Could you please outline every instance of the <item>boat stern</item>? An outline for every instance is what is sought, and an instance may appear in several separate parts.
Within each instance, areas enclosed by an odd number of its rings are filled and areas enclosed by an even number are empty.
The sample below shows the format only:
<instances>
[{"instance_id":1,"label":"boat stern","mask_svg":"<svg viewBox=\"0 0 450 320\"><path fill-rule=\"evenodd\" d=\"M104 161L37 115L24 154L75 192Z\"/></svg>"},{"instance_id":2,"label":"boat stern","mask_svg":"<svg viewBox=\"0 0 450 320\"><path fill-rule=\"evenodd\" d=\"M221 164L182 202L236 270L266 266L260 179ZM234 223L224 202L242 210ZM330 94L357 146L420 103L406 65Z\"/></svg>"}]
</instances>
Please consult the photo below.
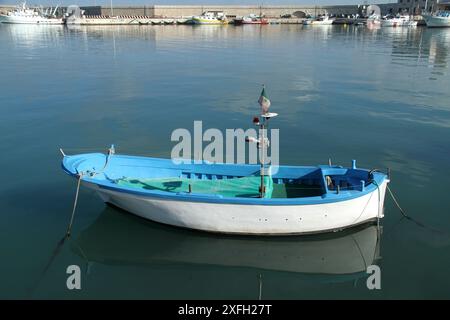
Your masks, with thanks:
<instances>
[{"instance_id":1,"label":"boat stern","mask_svg":"<svg viewBox=\"0 0 450 320\"><path fill-rule=\"evenodd\" d=\"M102 170L105 165L107 156L101 153L89 153L91 154L68 155L64 155L62 162L62 167L64 171L68 174L72 176L77 176L83 174L97 173Z\"/></svg>"}]
</instances>

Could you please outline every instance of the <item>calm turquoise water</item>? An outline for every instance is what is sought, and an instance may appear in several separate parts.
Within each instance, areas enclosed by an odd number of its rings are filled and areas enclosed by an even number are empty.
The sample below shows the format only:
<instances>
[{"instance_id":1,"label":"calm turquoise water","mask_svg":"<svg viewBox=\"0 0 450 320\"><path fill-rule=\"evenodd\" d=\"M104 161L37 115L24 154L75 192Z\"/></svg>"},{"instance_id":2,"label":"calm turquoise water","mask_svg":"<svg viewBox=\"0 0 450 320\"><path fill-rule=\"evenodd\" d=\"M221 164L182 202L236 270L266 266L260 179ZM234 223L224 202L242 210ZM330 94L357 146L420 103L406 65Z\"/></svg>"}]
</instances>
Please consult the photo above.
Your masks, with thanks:
<instances>
[{"instance_id":1,"label":"calm turquoise water","mask_svg":"<svg viewBox=\"0 0 450 320\"><path fill-rule=\"evenodd\" d=\"M450 200L448 196L450 124L450 30L408 29L384 29L371 31L360 27L247 26L155 27L102 27L76 28L0 25L0 168L0 298L234 298L239 299L276 298L450 298ZM375 227L361 228L331 235L275 239L269 238L222 237L171 228L140 219L114 208L106 207L93 193L82 189L72 237L51 260L52 255L67 226L75 191L75 182L61 171L59 148L63 147L67 153L103 151L113 142L118 152L169 157L172 146L170 135L174 128L193 128L193 120L203 120L204 128L247 128L258 109L256 102L262 82L266 84L273 111L281 114L272 124L280 129L282 164L324 164L331 156L334 163L349 165L352 158L362 167L392 168L392 187L405 211L429 226L424 228L402 218L391 199L387 197L383 231L378 247ZM66 290L66 266L78 264L82 271L82 291ZM369 291L366 286L365 266L373 263L381 267L381 290Z\"/></svg>"}]
</instances>

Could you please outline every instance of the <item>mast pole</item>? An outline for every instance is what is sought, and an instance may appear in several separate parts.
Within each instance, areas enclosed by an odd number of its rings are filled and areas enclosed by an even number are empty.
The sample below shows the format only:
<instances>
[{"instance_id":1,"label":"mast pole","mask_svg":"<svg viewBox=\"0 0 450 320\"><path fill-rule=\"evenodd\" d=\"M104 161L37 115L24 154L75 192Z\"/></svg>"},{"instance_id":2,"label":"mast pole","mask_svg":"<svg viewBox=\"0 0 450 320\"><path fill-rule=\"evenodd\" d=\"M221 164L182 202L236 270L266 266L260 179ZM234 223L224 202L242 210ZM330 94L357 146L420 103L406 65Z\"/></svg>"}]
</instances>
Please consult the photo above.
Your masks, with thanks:
<instances>
[{"instance_id":1,"label":"mast pole","mask_svg":"<svg viewBox=\"0 0 450 320\"><path fill-rule=\"evenodd\" d=\"M261 155L260 164L261 162L260 168L261 166L260 173L261 180L260 187L260 197L263 198L264 198L265 193L264 186L264 169L265 165L264 164L265 160L264 156L265 148L264 150L265 142L264 134L266 118L264 117L263 116L263 121L261 125L261 134L260 138L261 150Z\"/></svg>"},{"instance_id":2,"label":"mast pole","mask_svg":"<svg viewBox=\"0 0 450 320\"><path fill-rule=\"evenodd\" d=\"M258 101L261 107L261 112L260 116L253 119L253 123L259 126L258 140L257 138L256 140L260 154L259 158L260 162L260 176L261 180L259 193L261 198L264 198L265 194L265 186L264 179L266 174L265 169L265 162L266 140L267 142L267 151L269 147L269 140L266 136L266 132L268 125L269 119L278 115L277 113L272 113L268 112L270 105L270 100L267 98L263 84L263 89L261 93L260 97Z\"/></svg>"}]
</instances>

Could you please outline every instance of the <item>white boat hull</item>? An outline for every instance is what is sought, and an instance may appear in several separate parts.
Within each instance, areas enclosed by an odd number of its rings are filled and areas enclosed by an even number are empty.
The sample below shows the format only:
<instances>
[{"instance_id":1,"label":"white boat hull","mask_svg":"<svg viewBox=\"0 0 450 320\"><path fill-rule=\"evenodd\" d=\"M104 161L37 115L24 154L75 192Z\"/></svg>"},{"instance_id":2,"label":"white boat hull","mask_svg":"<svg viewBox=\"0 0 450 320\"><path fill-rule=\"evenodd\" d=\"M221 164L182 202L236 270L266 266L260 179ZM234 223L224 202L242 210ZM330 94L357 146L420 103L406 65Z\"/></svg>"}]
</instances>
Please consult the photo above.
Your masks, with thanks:
<instances>
[{"instance_id":1,"label":"white boat hull","mask_svg":"<svg viewBox=\"0 0 450 320\"><path fill-rule=\"evenodd\" d=\"M301 23L303 23L303 25L332 25L334 20L335 19L319 20L311 20L307 19L309 20L305 20Z\"/></svg>"},{"instance_id":2,"label":"white boat hull","mask_svg":"<svg viewBox=\"0 0 450 320\"><path fill-rule=\"evenodd\" d=\"M383 217L383 206L386 188L388 180L384 180L380 187L372 192L358 198L330 203L301 205L253 205L182 201L156 198L115 191L109 189L101 188L95 184L83 182L89 187L96 191L104 201L123 209L143 218L169 225L186 228L219 233L265 235L285 235L314 233L339 230Z\"/></svg>"},{"instance_id":3,"label":"white boat hull","mask_svg":"<svg viewBox=\"0 0 450 320\"><path fill-rule=\"evenodd\" d=\"M333 24L333 20L327 20L325 21L313 21L312 20L311 25L331 25Z\"/></svg>"},{"instance_id":4,"label":"white boat hull","mask_svg":"<svg viewBox=\"0 0 450 320\"><path fill-rule=\"evenodd\" d=\"M427 15L423 15L423 17L426 23L427 27L450 27L450 17L446 17Z\"/></svg>"},{"instance_id":5,"label":"white boat hull","mask_svg":"<svg viewBox=\"0 0 450 320\"><path fill-rule=\"evenodd\" d=\"M210 21L205 20L195 19L196 18L192 19L192 20L194 24L203 25L221 25L228 24L228 22L227 21L215 20L208 20Z\"/></svg>"},{"instance_id":6,"label":"white boat hull","mask_svg":"<svg viewBox=\"0 0 450 320\"><path fill-rule=\"evenodd\" d=\"M417 25L417 21L397 21L393 19L391 20L382 20L381 23L381 27L416 27Z\"/></svg>"},{"instance_id":7,"label":"white boat hull","mask_svg":"<svg viewBox=\"0 0 450 320\"><path fill-rule=\"evenodd\" d=\"M381 24L381 20L377 19L367 19L367 27L371 29L374 28L379 28Z\"/></svg>"},{"instance_id":8,"label":"white boat hull","mask_svg":"<svg viewBox=\"0 0 450 320\"><path fill-rule=\"evenodd\" d=\"M1 15L0 16L0 21L1 23L10 24L34 24L55 25L60 25L64 24L63 19L51 18L46 18L38 16L33 17L25 16L2 15Z\"/></svg>"}]
</instances>

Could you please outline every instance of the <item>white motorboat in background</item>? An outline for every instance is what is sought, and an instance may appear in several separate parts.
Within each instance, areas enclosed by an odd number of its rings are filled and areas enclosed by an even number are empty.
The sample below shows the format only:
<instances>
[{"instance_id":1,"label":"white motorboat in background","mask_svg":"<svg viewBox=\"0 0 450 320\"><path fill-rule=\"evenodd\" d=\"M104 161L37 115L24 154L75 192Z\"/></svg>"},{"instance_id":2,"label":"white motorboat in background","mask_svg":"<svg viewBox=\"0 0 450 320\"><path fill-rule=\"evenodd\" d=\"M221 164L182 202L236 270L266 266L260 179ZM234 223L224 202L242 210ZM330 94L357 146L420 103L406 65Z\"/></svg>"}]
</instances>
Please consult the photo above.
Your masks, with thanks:
<instances>
[{"instance_id":1,"label":"white motorboat in background","mask_svg":"<svg viewBox=\"0 0 450 320\"><path fill-rule=\"evenodd\" d=\"M376 29L380 28L381 24L381 10L379 6L375 5L369 5L366 9L366 13L368 17L366 23L367 27L370 29Z\"/></svg>"},{"instance_id":2,"label":"white motorboat in background","mask_svg":"<svg viewBox=\"0 0 450 320\"><path fill-rule=\"evenodd\" d=\"M427 27L450 27L450 11L439 11L434 14L422 14L423 17L426 23Z\"/></svg>"},{"instance_id":3,"label":"white motorboat in background","mask_svg":"<svg viewBox=\"0 0 450 320\"><path fill-rule=\"evenodd\" d=\"M375 29L380 27L381 25L381 21L380 16L376 15L372 15L367 19L367 23L366 24L369 29Z\"/></svg>"},{"instance_id":4,"label":"white motorboat in background","mask_svg":"<svg viewBox=\"0 0 450 320\"><path fill-rule=\"evenodd\" d=\"M308 19L303 21L303 24L306 25L330 25L333 23L334 19L329 17L330 16L321 16L315 19Z\"/></svg>"},{"instance_id":5,"label":"white motorboat in background","mask_svg":"<svg viewBox=\"0 0 450 320\"><path fill-rule=\"evenodd\" d=\"M399 15L395 16L387 16L380 21L381 27L413 27L417 26L418 21L413 20L412 16L402 15Z\"/></svg>"},{"instance_id":6,"label":"white motorboat in background","mask_svg":"<svg viewBox=\"0 0 450 320\"><path fill-rule=\"evenodd\" d=\"M26 2L24 2L12 11L11 11L6 14L0 14L0 22L10 24L54 24L59 25L64 23L63 18L56 18L56 13L58 6L53 9L49 9L45 12L41 9L35 9L27 7Z\"/></svg>"},{"instance_id":7,"label":"white motorboat in background","mask_svg":"<svg viewBox=\"0 0 450 320\"><path fill-rule=\"evenodd\" d=\"M228 24L228 20L225 14L221 11L206 11L200 16L193 16L192 20L194 24Z\"/></svg>"},{"instance_id":8,"label":"white motorboat in background","mask_svg":"<svg viewBox=\"0 0 450 320\"><path fill-rule=\"evenodd\" d=\"M233 20L235 25L252 24L268 24L268 19L266 19L260 16L253 14L249 14L249 15L241 17L237 17Z\"/></svg>"}]
</instances>

